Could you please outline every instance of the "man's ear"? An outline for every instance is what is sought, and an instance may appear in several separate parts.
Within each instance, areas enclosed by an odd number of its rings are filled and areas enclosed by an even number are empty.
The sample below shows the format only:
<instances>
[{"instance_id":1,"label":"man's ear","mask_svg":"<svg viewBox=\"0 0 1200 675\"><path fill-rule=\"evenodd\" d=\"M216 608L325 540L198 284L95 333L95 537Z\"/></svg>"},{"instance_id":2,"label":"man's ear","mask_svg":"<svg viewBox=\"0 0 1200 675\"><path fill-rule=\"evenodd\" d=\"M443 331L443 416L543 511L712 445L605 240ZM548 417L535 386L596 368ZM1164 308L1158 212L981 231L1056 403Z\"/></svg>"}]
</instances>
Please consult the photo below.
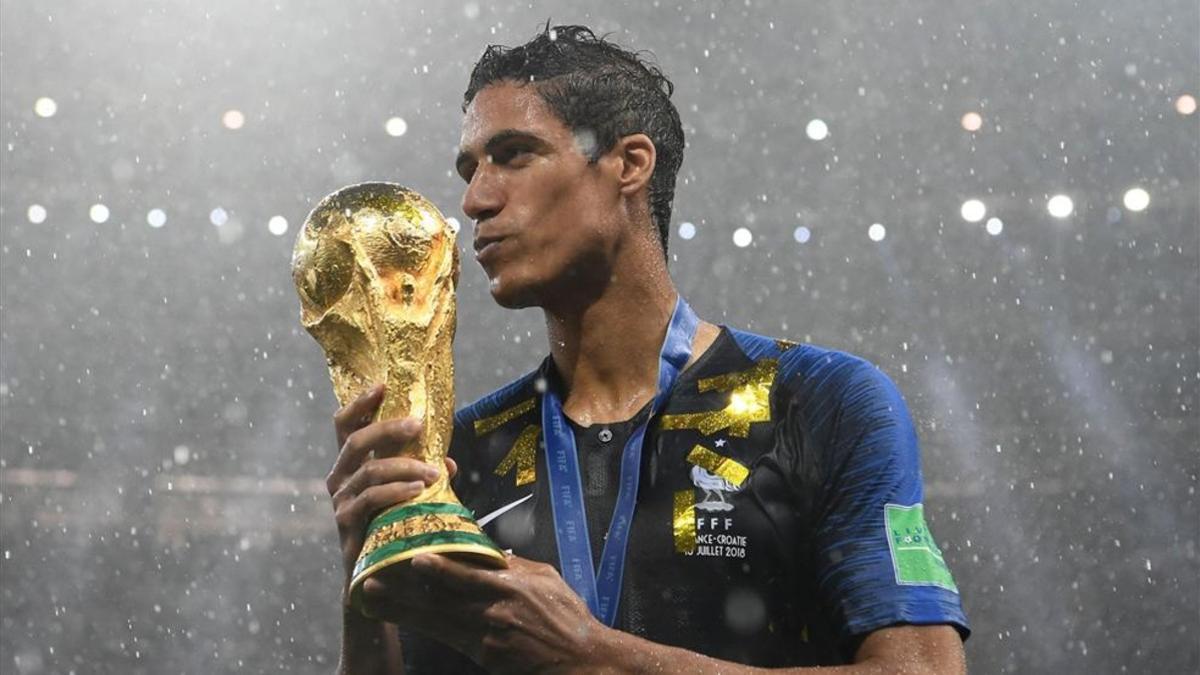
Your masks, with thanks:
<instances>
[{"instance_id":1,"label":"man's ear","mask_svg":"<svg viewBox=\"0 0 1200 675\"><path fill-rule=\"evenodd\" d=\"M650 138L646 134L639 133L620 137L609 154L617 161L617 178L620 191L627 196L635 194L639 191L647 188L656 163L656 149Z\"/></svg>"}]
</instances>

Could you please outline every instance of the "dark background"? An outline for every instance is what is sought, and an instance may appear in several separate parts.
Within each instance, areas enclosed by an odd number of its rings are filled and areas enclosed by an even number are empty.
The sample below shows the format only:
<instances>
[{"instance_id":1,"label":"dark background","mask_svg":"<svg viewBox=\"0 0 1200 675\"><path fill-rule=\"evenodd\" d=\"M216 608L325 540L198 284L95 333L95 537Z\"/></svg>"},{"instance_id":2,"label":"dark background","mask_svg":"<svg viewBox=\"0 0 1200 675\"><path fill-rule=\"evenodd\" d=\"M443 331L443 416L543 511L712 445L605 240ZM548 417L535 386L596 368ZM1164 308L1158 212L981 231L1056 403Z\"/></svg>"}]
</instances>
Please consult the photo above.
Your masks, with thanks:
<instances>
[{"instance_id":1,"label":"dark background","mask_svg":"<svg viewBox=\"0 0 1200 675\"><path fill-rule=\"evenodd\" d=\"M479 2L26 3L4 0L0 20L0 528L0 671L18 673L330 672L337 658L339 559L323 478L336 455L330 417L336 406L319 346L301 329L288 265L296 230L318 198L347 183L380 178L410 184L460 220L461 183L451 171L467 74L487 42L523 42L545 21L582 22L653 55L673 80L689 143L675 201L671 247L675 280L702 316L730 325L852 351L877 362L903 389L920 429L930 520L958 582L975 632L966 649L973 672L1195 672L1200 666L1197 415L1200 350L1200 115L1177 112L1179 96L1200 94L1196 2L931 2L880 3L636 2L588 12L582 3L491 4ZM546 351L539 313L503 311L491 302L481 270L464 257L456 351L459 402L471 400L531 369ZM959 214L976 197L1004 224L998 236ZM1152 197L1141 213L1123 207L1123 193L1136 186ZM1046 201L1057 193L1074 200L1070 217L1051 217ZM804 133L810 119L826 121L831 135L817 142ZM744 226L754 234L749 247L734 246L732 232ZM58 104L50 118L34 114L41 96ZM240 130L221 124L228 109L244 113ZM959 119L974 110L983 128L966 132ZM384 133L394 115L408 124L402 137ZM267 229L276 214L289 222L281 237ZM88 218L98 202L110 210L104 223ZM873 222L887 227L882 242L866 235ZM154 208L166 212L164 227L147 225ZM218 206L229 215L221 227L209 221ZM683 222L694 223L694 239L678 236Z\"/></svg>"}]
</instances>

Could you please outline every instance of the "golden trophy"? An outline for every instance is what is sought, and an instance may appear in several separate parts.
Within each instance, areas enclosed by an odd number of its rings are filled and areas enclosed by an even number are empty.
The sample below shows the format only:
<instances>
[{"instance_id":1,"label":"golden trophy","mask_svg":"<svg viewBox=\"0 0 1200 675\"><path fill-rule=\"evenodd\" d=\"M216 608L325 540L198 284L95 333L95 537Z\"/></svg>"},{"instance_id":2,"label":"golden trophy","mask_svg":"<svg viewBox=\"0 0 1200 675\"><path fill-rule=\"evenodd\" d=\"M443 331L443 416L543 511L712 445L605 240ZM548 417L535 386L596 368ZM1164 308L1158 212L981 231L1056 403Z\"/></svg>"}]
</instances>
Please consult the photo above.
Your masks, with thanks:
<instances>
[{"instance_id":1,"label":"golden trophy","mask_svg":"<svg viewBox=\"0 0 1200 675\"><path fill-rule=\"evenodd\" d=\"M301 300L303 325L324 349L337 400L344 406L377 382L388 385L376 421L415 416L424 422L423 445L414 457L442 470L453 427L454 406L452 348L456 322L455 293L459 268L455 234L436 207L416 192L394 183L372 182L345 187L324 198L309 215L296 241L291 270ZM484 533L451 489L444 469L439 479L415 498L382 511L371 521L351 579L350 602L361 609L361 583L374 572L422 553L460 553L485 566L505 567L504 555Z\"/></svg>"}]
</instances>

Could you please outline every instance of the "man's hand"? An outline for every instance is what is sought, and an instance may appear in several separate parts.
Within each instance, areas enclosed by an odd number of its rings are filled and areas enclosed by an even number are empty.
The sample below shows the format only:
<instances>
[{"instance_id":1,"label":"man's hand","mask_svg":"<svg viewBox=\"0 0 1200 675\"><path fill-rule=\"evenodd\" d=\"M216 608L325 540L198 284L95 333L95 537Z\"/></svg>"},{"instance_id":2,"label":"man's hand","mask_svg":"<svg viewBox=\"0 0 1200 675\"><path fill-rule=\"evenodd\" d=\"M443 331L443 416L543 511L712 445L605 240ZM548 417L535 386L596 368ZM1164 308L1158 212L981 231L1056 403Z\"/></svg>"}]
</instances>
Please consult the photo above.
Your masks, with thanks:
<instances>
[{"instance_id":1,"label":"man's hand","mask_svg":"<svg viewBox=\"0 0 1200 675\"><path fill-rule=\"evenodd\" d=\"M335 413L334 420L340 452L326 480L327 490L331 497L338 530L345 574L344 594L348 593L350 577L364 542L367 527L371 519L382 510L414 497L438 479L440 469L403 455L416 449L422 430L421 421L410 418L371 423L382 400L384 387L379 384ZM448 459L446 469L451 477L456 468L452 461Z\"/></svg>"},{"instance_id":2,"label":"man's hand","mask_svg":"<svg viewBox=\"0 0 1200 675\"><path fill-rule=\"evenodd\" d=\"M413 627L460 650L491 672L557 672L597 663L602 657L602 642L612 631L593 618L588 609L552 566L510 556L507 570L489 570L446 556L428 553L414 558L409 569L385 570L364 583L364 604L373 613L390 621L421 618Z\"/></svg>"}]
</instances>

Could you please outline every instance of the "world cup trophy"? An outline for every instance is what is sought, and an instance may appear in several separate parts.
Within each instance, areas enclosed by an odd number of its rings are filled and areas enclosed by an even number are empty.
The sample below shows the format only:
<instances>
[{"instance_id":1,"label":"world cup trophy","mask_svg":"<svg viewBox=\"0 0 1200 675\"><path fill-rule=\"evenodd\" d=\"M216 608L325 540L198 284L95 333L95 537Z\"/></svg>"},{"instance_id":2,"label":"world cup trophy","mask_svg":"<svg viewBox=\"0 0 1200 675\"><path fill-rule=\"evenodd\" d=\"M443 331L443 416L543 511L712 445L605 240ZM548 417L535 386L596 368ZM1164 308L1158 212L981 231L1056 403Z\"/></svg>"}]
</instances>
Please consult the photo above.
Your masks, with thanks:
<instances>
[{"instance_id":1,"label":"world cup trophy","mask_svg":"<svg viewBox=\"0 0 1200 675\"><path fill-rule=\"evenodd\" d=\"M302 303L301 322L324 349L336 397L344 406L378 382L386 382L386 391L375 421L412 417L424 422L423 446L412 456L435 467L443 467L453 428L454 405L452 347L456 323L455 291L459 269L455 233L435 206L419 194L395 183L373 182L344 187L324 198L309 215L297 239L292 260L292 275ZM412 500L387 508L372 519L351 578L350 604L361 609L362 581L379 570L423 553L457 553L488 567L506 567L503 553L484 533L452 491L444 470L437 481Z\"/></svg>"}]
</instances>

